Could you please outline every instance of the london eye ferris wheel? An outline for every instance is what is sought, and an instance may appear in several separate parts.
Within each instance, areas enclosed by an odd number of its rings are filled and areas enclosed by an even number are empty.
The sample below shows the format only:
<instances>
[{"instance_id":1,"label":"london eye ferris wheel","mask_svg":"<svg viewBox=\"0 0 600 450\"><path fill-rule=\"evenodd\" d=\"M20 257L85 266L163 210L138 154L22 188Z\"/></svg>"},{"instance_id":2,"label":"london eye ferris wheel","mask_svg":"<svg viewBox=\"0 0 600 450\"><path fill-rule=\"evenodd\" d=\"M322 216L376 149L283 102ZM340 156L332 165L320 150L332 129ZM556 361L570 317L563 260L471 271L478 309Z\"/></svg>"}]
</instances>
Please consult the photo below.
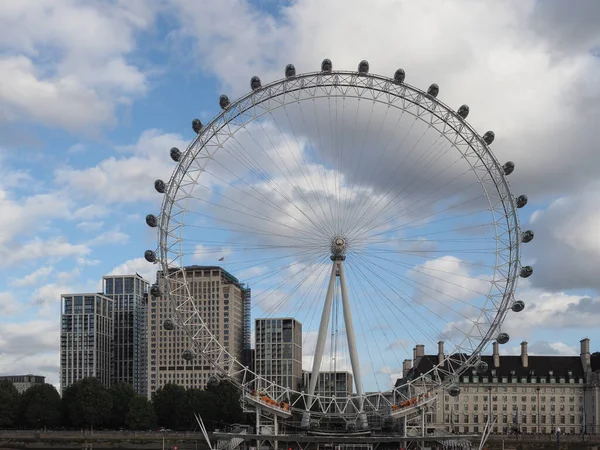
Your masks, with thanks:
<instances>
[{"instance_id":1,"label":"london eye ferris wheel","mask_svg":"<svg viewBox=\"0 0 600 450\"><path fill-rule=\"evenodd\" d=\"M165 329L183 328L189 339L189 348L183 352L182 359L207 358L215 371L237 384L248 398L286 418L296 409L314 417L338 414L356 417L362 426L366 425L365 411L401 414L417 402L429 402L431 390L441 387L458 396L457 378L467 370L486 371L486 365L478 356L492 339L505 345L510 337L500 328L508 311L521 312L525 304L514 297L518 278L531 276L533 268L520 265L520 245L533 240L533 232L520 230L517 210L527 204L527 196L512 194L507 179L515 167L512 162L500 163L489 149L495 137L491 130L479 135L467 121L470 109L464 104L454 111L438 99L439 87L433 83L425 92L406 83L404 70L398 69L391 78L370 73L367 61L361 61L356 71L335 71L327 58L318 72L297 74L293 65L286 66L284 79L263 85L258 77L252 77L249 93L232 102L223 94L218 101L222 111L206 125L195 119L192 125L197 135L185 150L172 148L169 155L177 164L169 181L156 180L155 189L164 196L160 214L146 216L147 225L158 228L158 251L146 250L146 260L159 263L164 277L151 293L171 303L175 315L164 323ZM302 368L310 373L309 382L301 388L282 384L258 370L253 370L225 346L207 322L185 277L185 267L196 262L223 259L223 266L252 286L253 317L292 317L302 323ZM427 369L411 377L402 377L403 362L413 359L415 343L437 347L442 340L446 349ZM351 372L354 387L346 397L316 392L318 374L324 372Z\"/></svg>"}]
</instances>

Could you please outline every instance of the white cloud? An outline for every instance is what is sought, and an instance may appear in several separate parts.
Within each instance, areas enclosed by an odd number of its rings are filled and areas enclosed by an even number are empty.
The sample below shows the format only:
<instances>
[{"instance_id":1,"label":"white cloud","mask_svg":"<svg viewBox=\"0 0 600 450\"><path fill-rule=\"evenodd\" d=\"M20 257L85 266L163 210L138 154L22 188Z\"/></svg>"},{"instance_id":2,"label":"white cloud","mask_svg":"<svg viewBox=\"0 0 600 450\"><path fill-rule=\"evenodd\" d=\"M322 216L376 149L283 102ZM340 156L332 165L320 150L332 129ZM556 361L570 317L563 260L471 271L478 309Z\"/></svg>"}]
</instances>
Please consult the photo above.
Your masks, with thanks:
<instances>
[{"instance_id":1,"label":"white cloud","mask_svg":"<svg viewBox=\"0 0 600 450\"><path fill-rule=\"evenodd\" d=\"M134 259L128 260L114 268L108 275L130 275L138 273L146 280L152 283L156 282L156 273L160 266L148 262L143 258L136 258Z\"/></svg>"},{"instance_id":2,"label":"white cloud","mask_svg":"<svg viewBox=\"0 0 600 450\"><path fill-rule=\"evenodd\" d=\"M418 291L415 296L415 300L419 303L433 304L436 309L446 310L452 303L464 302L488 293L490 287L488 281L471 273L471 268L457 257L451 255L447 255L436 259L433 259L415 267L409 273Z\"/></svg>"},{"instance_id":3,"label":"white cloud","mask_svg":"<svg viewBox=\"0 0 600 450\"><path fill-rule=\"evenodd\" d=\"M58 319L50 320L37 320L27 322L11 323L3 323L0 327L0 374L31 373L48 377L47 382L54 384L58 383L59 365L59 358L58 354L60 333Z\"/></svg>"},{"instance_id":4,"label":"white cloud","mask_svg":"<svg viewBox=\"0 0 600 450\"><path fill-rule=\"evenodd\" d=\"M12 284L19 287L29 286L33 286L45 280L47 277L54 269L50 266L45 266L37 269L33 272L19 279L13 281Z\"/></svg>"},{"instance_id":5,"label":"white cloud","mask_svg":"<svg viewBox=\"0 0 600 450\"><path fill-rule=\"evenodd\" d=\"M600 280L596 271L600 264L600 183L594 182L581 191L561 197L550 204L546 209L535 211L528 225L535 233L534 241L524 245L524 261L531 261L535 271L530 279L533 286L557 291L577 288L600 289Z\"/></svg>"},{"instance_id":6,"label":"white cloud","mask_svg":"<svg viewBox=\"0 0 600 450\"><path fill-rule=\"evenodd\" d=\"M51 261L58 261L65 258L85 256L91 252L88 246L81 244L71 244L63 237L60 236L46 240L35 238L23 244L13 245L0 249L0 266L10 266L31 260L36 260L44 258Z\"/></svg>"},{"instance_id":7,"label":"white cloud","mask_svg":"<svg viewBox=\"0 0 600 450\"><path fill-rule=\"evenodd\" d=\"M130 236L122 231L116 230L110 230L99 235L88 242L88 245L92 246L103 245L120 245L127 244L130 240Z\"/></svg>"},{"instance_id":8,"label":"white cloud","mask_svg":"<svg viewBox=\"0 0 600 450\"><path fill-rule=\"evenodd\" d=\"M471 108L470 121L479 129L493 128L496 133L495 152L501 160L514 159L517 165L514 182L528 193L557 192L582 185L596 177L596 167L600 157L595 150L594 123L598 122L600 110L592 106L600 95L600 61L590 52L593 42L600 43L600 33L592 27L587 28L586 44L567 54L556 54L550 42L574 39L578 32L556 38L553 26L532 26L545 24L552 11L560 9L556 4L541 6L540 1L506 2L483 1L465 8L460 0L428 3L398 1L392 9L382 0L367 5L359 0L322 2L317 0L305 0L278 7L277 18L243 0L228 0L207 5L177 0L176 4L182 28L175 36L192 37L196 41L197 58L203 69L215 73L231 98L249 91L249 78L258 74L264 83L281 78L286 64L293 62L300 73L316 71L323 57L331 58L335 69L356 70L358 62L364 58L369 60L372 72L391 76L398 67L405 67L408 83L425 88L432 82L438 83L441 90L439 98L455 108L466 102ZM391 30L402 30L402 36L410 36L410 45L380 45L398 33ZM571 23L590 22L583 9L569 12L573 17ZM569 170L557 163L565 148L570 148Z\"/></svg>"},{"instance_id":9,"label":"white cloud","mask_svg":"<svg viewBox=\"0 0 600 450\"><path fill-rule=\"evenodd\" d=\"M110 212L106 206L94 204L90 204L79 208L72 213L71 218L76 220L80 220L89 221L93 219L97 219L102 218L107 216Z\"/></svg>"},{"instance_id":10,"label":"white cloud","mask_svg":"<svg viewBox=\"0 0 600 450\"><path fill-rule=\"evenodd\" d=\"M12 198L7 191L0 189L0 209L2 213L0 216L0 252L3 251L2 247L12 240L15 236L32 234L47 226L52 220L60 218L68 217L70 213L70 202L63 197L55 194L39 194L24 198Z\"/></svg>"},{"instance_id":11,"label":"white cloud","mask_svg":"<svg viewBox=\"0 0 600 450\"><path fill-rule=\"evenodd\" d=\"M105 222L101 221L85 221L83 222L77 223L77 228L81 229L87 232L90 232L97 231L103 228Z\"/></svg>"},{"instance_id":12,"label":"white cloud","mask_svg":"<svg viewBox=\"0 0 600 450\"><path fill-rule=\"evenodd\" d=\"M79 132L97 132L100 126L114 122L116 109L119 103L128 103L132 98L145 92L147 88L146 76L139 67L128 62L126 58L136 49L134 34L149 27L153 21L158 2L116 2L107 7L97 4L82 4L73 0L58 2L46 0L35 2L7 0L0 7L0 48L10 48L11 55L0 59L0 104L0 120L30 120Z\"/></svg>"},{"instance_id":13,"label":"white cloud","mask_svg":"<svg viewBox=\"0 0 600 450\"><path fill-rule=\"evenodd\" d=\"M527 350L528 355L548 355L571 356L575 356L579 354L579 348L576 346L566 344L562 342L535 341L532 343L528 343ZM517 346L507 347L503 346L500 350L500 354L517 355L521 355L521 345Z\"/></svg>"},{"instance_id":14,"label":"white cloud","mask_svg":"<svg viewBox=\"0 0 600 450\"><path fill-rule=\"evenodd\" d=\"M148 130L143 132L135 144L117 148L121 153L132 155L127 157L110 157L100 162L96 166L84 169L78 169L67 167L57 169L55 174L57 183L62 186L74 197L86 200L92 200L97 203L93 206L104 212L104 207L98 205L158 200L161 196L154 190L154 181L158 178L168 181L171 173L175 167L169 156L169 149L174 146L184 149L188 145L180 135L163 133L157 130Z\"/></svg>"},{"instance_id":15,"label":"white cloud","mask_svg":"<svg viewBox=\"0 0 600 450\"><path fill-rule=\"evenodd\" d=\"M12 293L8 292L0 292L0 317L8 317L15 314L20 310L21 306Z\"/></svg>"}]
</instances>

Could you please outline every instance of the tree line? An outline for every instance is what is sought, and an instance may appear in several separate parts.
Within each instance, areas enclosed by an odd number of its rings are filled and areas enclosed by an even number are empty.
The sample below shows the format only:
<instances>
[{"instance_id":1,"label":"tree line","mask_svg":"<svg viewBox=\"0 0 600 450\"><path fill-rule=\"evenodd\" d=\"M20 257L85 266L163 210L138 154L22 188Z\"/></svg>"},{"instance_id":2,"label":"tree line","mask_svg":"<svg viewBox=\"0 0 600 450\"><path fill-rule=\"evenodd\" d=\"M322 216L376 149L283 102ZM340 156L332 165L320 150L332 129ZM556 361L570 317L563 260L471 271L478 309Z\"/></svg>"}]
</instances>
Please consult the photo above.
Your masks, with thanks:
<instances>
[{"instance_id":1,"label":"tree line","mask_svg":"<svg viewBox=\"0 0 600 450\"><path fill-rule=\"evenodd\" d=\"M157 390L150 400L136 393L131 385L126 383L118 383L107 389L95 378L86 378L64 389L62 398L53 385L45 384L32 386L23 393L19 393L11 381L0 381L0 429L45 429L68 428L74 429L89 428L144 430L150 430L160 427L175 430L193 430L197 428L193 413L200 413L207 428L211 430L223 424L245 423L246 419L239 402L239 391L231 384L227 382L209 384L205 390L197 389L187 389L175 384L167 384Z\"/></svg>"}]
</instances>

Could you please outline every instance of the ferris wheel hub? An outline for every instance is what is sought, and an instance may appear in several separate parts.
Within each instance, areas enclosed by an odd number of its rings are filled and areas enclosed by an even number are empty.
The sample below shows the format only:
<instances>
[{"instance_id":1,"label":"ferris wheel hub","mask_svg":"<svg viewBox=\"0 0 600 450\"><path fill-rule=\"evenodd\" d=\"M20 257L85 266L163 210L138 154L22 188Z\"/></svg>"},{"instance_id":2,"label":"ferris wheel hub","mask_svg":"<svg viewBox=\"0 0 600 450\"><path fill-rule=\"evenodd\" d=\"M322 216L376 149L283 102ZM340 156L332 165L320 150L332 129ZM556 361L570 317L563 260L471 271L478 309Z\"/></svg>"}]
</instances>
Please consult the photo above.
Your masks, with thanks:
<instances>
[{"instance_id":1,"label":"ferris wheel hub","mask_svg":"<svg viewBox=\"0 0 600 450\"><path fill-rule=\"evenodd\" d=\"M344 237L338 236L333 238L331 245L332 258L333 260L340 259L344 259L347 247L347 241Z\"/></svg>"}]
</instances>

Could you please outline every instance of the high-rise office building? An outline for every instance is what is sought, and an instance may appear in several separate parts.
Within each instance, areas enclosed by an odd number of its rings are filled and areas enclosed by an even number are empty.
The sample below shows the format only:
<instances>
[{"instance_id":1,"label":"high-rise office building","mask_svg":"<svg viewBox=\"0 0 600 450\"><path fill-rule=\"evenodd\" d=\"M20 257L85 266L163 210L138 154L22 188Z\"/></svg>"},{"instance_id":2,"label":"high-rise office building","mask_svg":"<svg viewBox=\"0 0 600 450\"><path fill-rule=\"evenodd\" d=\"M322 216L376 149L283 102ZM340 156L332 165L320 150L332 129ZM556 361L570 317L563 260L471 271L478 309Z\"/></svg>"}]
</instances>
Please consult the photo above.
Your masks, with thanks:
<instances>
[{"instance_id":1,"label":"high-rise office building","mask_svg":"<svg viewBox=\"0 0 600 450\"><path fill-rule=\"evenodd\" d=\"M20 394L24 392L31 387L45 384L45 377L31 374L25 375L10 375L0 376L0 381L8 381L12 382L15 387Z\"/></svg>"},{"instance_id":2,"label":"high-rise office building","mask_svg":"<svg viewBox=\"0 0 600 450\"><path fill-rule=\"evenodd\" d=\"M205 324L223 347L239 361L243 361L244 337L244 302L249 303L249 293L239 280L219 266L194 266L184 267L186 283ZM192 347L192 343L187 333L179 327L169 331L163 328L163 324L166 319L175 319L175 312L172 306L164 297L155 297L149 296L149 328L150 332L149 355L149 396L166 383L174 383L189 388L205 388L209 377L216 372L206 359L197 352L193 360L187 361L182 358L183 351ZM157 275L158 286L163 286L164 275L160 270ZM178 276L183 277L181 271ZM194 323L188 325L193 327Z\"/></svg>"},{"instance_id":3,"label":"high-rise office building","mask_svg":"<svg viewBox=\"0 0 600 450\"><path fill-rule=\"evenodd\" d=\"M101 294L91 293L87 294L61 294L61 336L60 379L61 393L71 384L88 377L95 377L106 387L110 387L112 376L113 305L113 300Z\"/></svg>"},{"instance_id":4,"label":"high-rise office building","mask_svg":"<svg viewBox=\"0 0 600 450\"><path fill-rule=\"evenodd\" d=\"M351 373L346 371L320 371L315 389L315 394L330 397L334 396L338 398L347 397L351 396L353 392L353 377ZM310 381L312 375L310 371L303 371L303 381L304 391L308 393L308 388Z\"/></svg>"},{"instance_id":5,"label":"high-rise office building","mask_svg":"<svg viewBox=\"0 0 600 450\"><path fill-rule=\"evenodd\" d=\"M136 392L143 395L147 395L148 339L148 315L147 304L149 283L138 274L133 275L112 275L103 277L103 294L113 300L114 333L113 338L113 383L125 382L131 384Z\"/></svg>"},{"instance_id":6,"label":"high-rise office building","mask_svg":"<svg viewBox=\"0 0 600 450\"><path fill-rule=\"evenodd\" d=\"M293 318L262 318L255 321L255 359L254 364L256 373L265 379L281 387L293 390L299 390L302 382L302 324ZM257 390L265 387L257 385Z\"/></svg>"}]
</instances>

